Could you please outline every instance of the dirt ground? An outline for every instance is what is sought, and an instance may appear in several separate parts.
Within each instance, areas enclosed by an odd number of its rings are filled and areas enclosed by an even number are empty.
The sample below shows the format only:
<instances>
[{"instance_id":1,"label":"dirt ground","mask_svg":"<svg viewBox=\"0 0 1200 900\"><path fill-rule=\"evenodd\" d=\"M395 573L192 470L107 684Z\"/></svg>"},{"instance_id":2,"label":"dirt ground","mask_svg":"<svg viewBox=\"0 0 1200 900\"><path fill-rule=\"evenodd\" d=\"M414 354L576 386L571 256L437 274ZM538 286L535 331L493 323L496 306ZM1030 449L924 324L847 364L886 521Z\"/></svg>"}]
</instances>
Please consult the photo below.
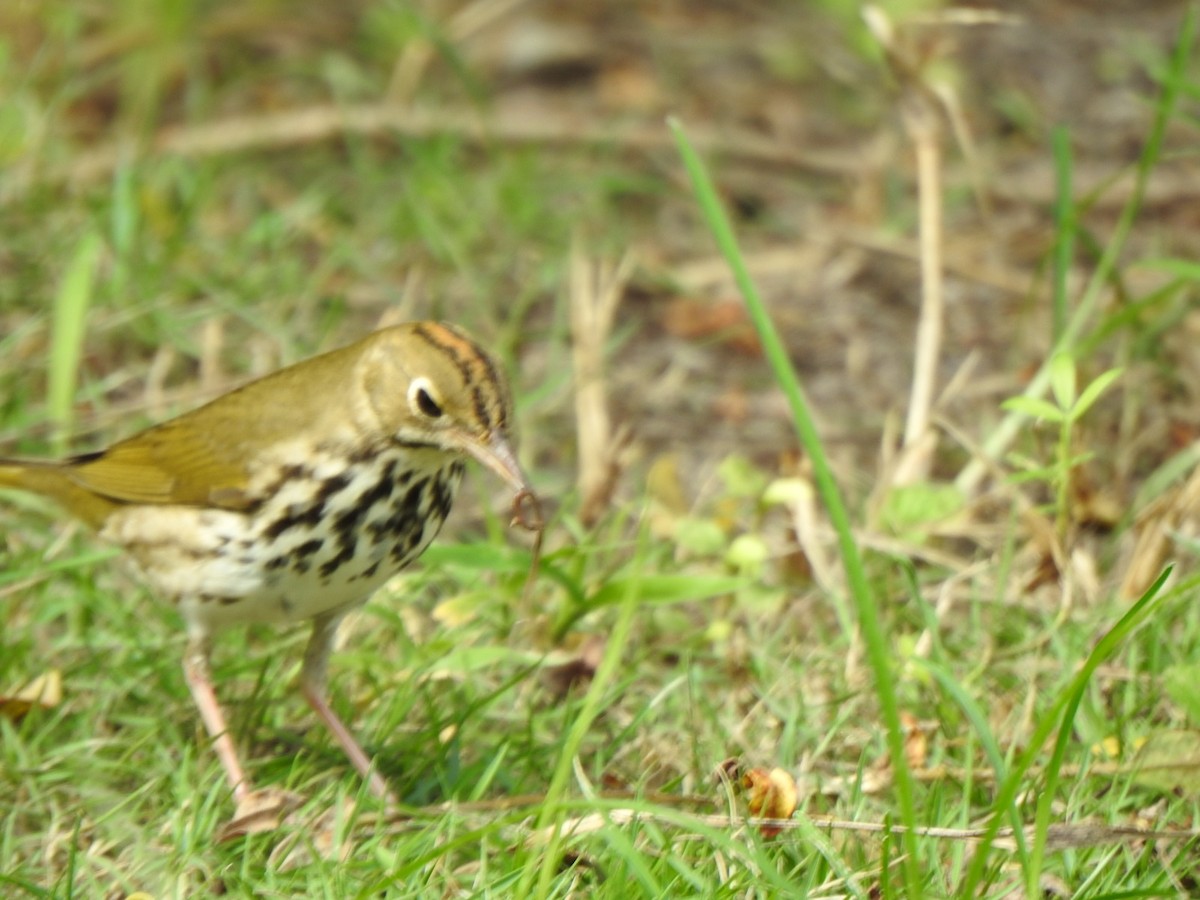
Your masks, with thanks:
<instances>
[{"instance_id":1,"label":"dirt ground","mask_svg":"<svg viewBox=\"0 0 1200 900\"><path fill-rule=\"evenodd\" d=\"M813 4L633 4L585 18L570 4L532 8L483 42L465 44L466 54L494 54L497 115L525 115L543 121L601 122L616 143L672 114L708 141L707 154L731 208L754 274L781 327L838 464L850 478L869 479L880 463L881 435L889 418L902 420L910 383L920 291L914 155L903 124L899 90L856 17L837 20ZM1054 243L1055 174L1050 135L1055 127L1069 130L1082 230L1070 283L1074 297L1082 290L1132 188L1131 168L1150 130L1155 82L1179 32L1183 7L1177 3L1029 3L915 15L898 30L932 83L948 85L974 146L970 156L941 119L946 317L939 388L962 376L937 411L969 435L980 436L999 418L998 403L1017 392L1051 346L1049 257ZM683 447L684 470L699 475L712 460L736 449L766 459L794 443L787 411L764 370L729 277L683 192L629 219L640 267L620 314L632 334L611 365L612 393L647 454ZM1156 346L1136 349L1132 366L1155 375L1144 381L1137 452L1102 461L1101 478L1126 502L1142 477L1187 440L1197 416L1190 346L1194 318L1180 308L1181 329L1170 329ZM1195 196L1194 126L1186 114L1169 124L1164 160L1155 171L1123 261L1166 256L1194 259L1200 242ZM1106 317L1164 281L1160 273L1122 266ZM651 167L680 179L670 145L647 149ZM945 444L938 463L943 475L957 472L967 451ZM1115 435L1114 406L1098 433Z\"/></svg>"}]
</instances>

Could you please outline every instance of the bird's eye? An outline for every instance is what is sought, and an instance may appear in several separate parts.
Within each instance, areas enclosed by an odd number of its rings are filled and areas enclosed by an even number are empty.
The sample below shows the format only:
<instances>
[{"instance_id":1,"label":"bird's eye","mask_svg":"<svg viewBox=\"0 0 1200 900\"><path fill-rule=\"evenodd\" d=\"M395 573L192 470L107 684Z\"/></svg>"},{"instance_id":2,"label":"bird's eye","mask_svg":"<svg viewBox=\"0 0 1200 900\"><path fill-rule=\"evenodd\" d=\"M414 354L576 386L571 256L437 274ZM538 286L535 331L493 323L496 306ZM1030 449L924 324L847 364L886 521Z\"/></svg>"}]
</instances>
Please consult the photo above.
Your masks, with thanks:
<instances>
[{"instance_id":1,"label":"bird's eye","mask_svg":"<svg viewBox=\"0 0 1200 900\"><path fill-rule=\"evenodd\" d=\"M430 418L438 418L443 414L443 410L428 391L422 387L418 387L414 394L415 403L418 409L425 415Z\"/></svg>"}]
</instances>

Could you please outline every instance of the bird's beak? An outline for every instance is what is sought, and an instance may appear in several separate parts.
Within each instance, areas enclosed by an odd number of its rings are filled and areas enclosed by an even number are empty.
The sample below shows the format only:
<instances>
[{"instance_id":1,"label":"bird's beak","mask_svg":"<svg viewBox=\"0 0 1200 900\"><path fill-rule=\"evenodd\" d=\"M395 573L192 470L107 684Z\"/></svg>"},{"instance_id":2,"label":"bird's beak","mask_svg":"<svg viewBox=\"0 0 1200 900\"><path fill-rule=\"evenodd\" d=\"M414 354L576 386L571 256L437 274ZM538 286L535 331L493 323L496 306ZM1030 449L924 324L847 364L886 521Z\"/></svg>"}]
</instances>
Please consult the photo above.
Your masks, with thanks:
<instances>
[{"instance_id":1,"label":"bird's beak","mask_svg":"<svg viewBox=\"0 0 1200 900\"><path fill-rule=\"evenodd\" d=\"M492 433L486 441L470 441L466 443L466 449L475 459L494 472L517 492L533 493L528 480L523 472L509 443L503 434L497 431Z\"/></svg>"}]
</instances>

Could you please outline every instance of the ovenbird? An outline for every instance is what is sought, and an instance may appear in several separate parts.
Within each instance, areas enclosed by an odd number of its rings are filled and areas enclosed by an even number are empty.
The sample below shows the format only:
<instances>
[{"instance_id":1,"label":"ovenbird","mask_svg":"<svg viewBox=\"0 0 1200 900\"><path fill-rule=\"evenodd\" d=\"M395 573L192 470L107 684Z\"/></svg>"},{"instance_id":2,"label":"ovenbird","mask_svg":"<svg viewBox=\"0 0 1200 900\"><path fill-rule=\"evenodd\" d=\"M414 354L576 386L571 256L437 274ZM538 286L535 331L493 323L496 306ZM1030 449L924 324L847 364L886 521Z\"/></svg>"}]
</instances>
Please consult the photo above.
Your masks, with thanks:
<instances>
[{"instance_id":1,"label":"ovenbird","mask_svg":"<svg viewBox=\"0 0 1200 900\"><path fill-rule=\"evenodd\" d=\"M506 379L493 359L462 331L445 324L421 322L382 329L353 344L278 371L102 450L58 462L0 459L0 484L50 497L130 555L155 590L177 605L189 633L184 662L187 683L238 803L252 793L211 683L211 636L222 627L235 623L313 621L299 679L303 695L376 794L388 798L387 784L326 700L326 664L340 619L427 547L449 513L468 456L489 467L517 491L517 503L533 494L511 448L512 403Z\"/></svg>"}]
</instances>

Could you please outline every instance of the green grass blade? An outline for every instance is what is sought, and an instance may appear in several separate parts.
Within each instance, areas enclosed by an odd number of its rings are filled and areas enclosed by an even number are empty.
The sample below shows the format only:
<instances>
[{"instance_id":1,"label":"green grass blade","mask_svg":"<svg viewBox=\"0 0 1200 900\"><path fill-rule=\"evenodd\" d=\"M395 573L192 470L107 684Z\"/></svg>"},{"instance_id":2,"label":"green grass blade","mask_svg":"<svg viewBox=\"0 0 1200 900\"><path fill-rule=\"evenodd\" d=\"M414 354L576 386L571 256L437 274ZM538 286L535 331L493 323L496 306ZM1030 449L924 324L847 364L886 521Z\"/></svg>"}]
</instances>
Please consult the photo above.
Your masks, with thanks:
<instances>
[{"instance_id":1,"label":"green grass blade","mask_svg":"<svg viewBox=\"0 0 1200 900\"><path fill-rule=\"evenodd\" d=\"M837 536L852 600L874 678L875 690L886 731L900 821L907 827L904 835L906 895L911 898L921 897L919 845L913 830L916 824L913 783L904 751L904 737L894 685L893 658L880 626L876 600L870 588L860 554L852 532L851 523L796 374L785 349L745 264L731 225L702 162L678 121L668 120L706 222L734 276L774 376L788 400L796 432L812 464L815 482Z\"/></svg>"},{"instance_id":2,"label":"green grass blade","mask_svg":"<svg viewBox=\"0 0 1200 900\"><path fill-rule=\"evenodd\" d=\"M1012 806L1022 786L1025 775L1057 726L1059 730L1059 745L1067 739L1079 700L1094 672L1139 625L1165 600L1195 589L1200 583L1200 577L1190 579L1160 597L1159 592L1172 570L1167 569L1097 643L1078 672L1047 711L1041 715L1025 750L1011 768L997 791L987 832L975 848L974 857L958 895L966 897L976 896L988 862L989 852L1006 810ZM1044 853L1046 834L1039 807L1039 827L1025 872L1027 884L1037 885L1040 874L1040 862ZM1042 800L1049 804L1061 765L1060 747L1056 746L1051 765L1047 767L1047 783L1042 793Z\"/></svg>"},{"instance_id":3,"label":"green grass blade","mask_svg":"<svg viewBox=\"0 0 1200 900\"><path fill-rule=\"evenodd\" d=\"M55 299L50 363L48 375L48 414L54 425L54 450L60 455L65 452L72 422L79 365L86 328L86 314L93 295L97 265L102 244L99 235L91 231L78 244L61 282Z\"/></svg>"},{"instance_id":4,"label":"green grass blade","mask_svg":"<svg viewBox=\"0 0 1200 900\"><path fill-rule=\"evenodd\" d=\"M971 724L998 782L1005 782L1007 775L1007 764L998 742L988 723L986 714L950 672L942 666L930 661L914 659L913 663L919 665L933 677L941 687L955 702ZM1014 838L1017 848L1018 859L1024 864L1027 854L1026 843L1021 828L1020 814L1013 802L1003 812L1007 815L1014 830Z\"/></svg>"},{"instance_id":5,"label":"green grass blade","mask_svg":"<svg viewBox=\"0 0 1200 900\"><path fill-rule=\"evenodd\" d=\"M525 867L515 896L545 898L550 896L553 878L561 863L560 850L562 843L561 827L564 816L563 803L575 758L589 729L600 711L603 697L615 676L630 636L639 598L636 581L629 581L627 595L621 604L602 659L579 711L564 741L537 819L536 828L542 830L554 826L553 834L545 848L538 866L529 865ZM535 874L537 879L536 892L531 894Z\"/></svg>"}]
</instances>

